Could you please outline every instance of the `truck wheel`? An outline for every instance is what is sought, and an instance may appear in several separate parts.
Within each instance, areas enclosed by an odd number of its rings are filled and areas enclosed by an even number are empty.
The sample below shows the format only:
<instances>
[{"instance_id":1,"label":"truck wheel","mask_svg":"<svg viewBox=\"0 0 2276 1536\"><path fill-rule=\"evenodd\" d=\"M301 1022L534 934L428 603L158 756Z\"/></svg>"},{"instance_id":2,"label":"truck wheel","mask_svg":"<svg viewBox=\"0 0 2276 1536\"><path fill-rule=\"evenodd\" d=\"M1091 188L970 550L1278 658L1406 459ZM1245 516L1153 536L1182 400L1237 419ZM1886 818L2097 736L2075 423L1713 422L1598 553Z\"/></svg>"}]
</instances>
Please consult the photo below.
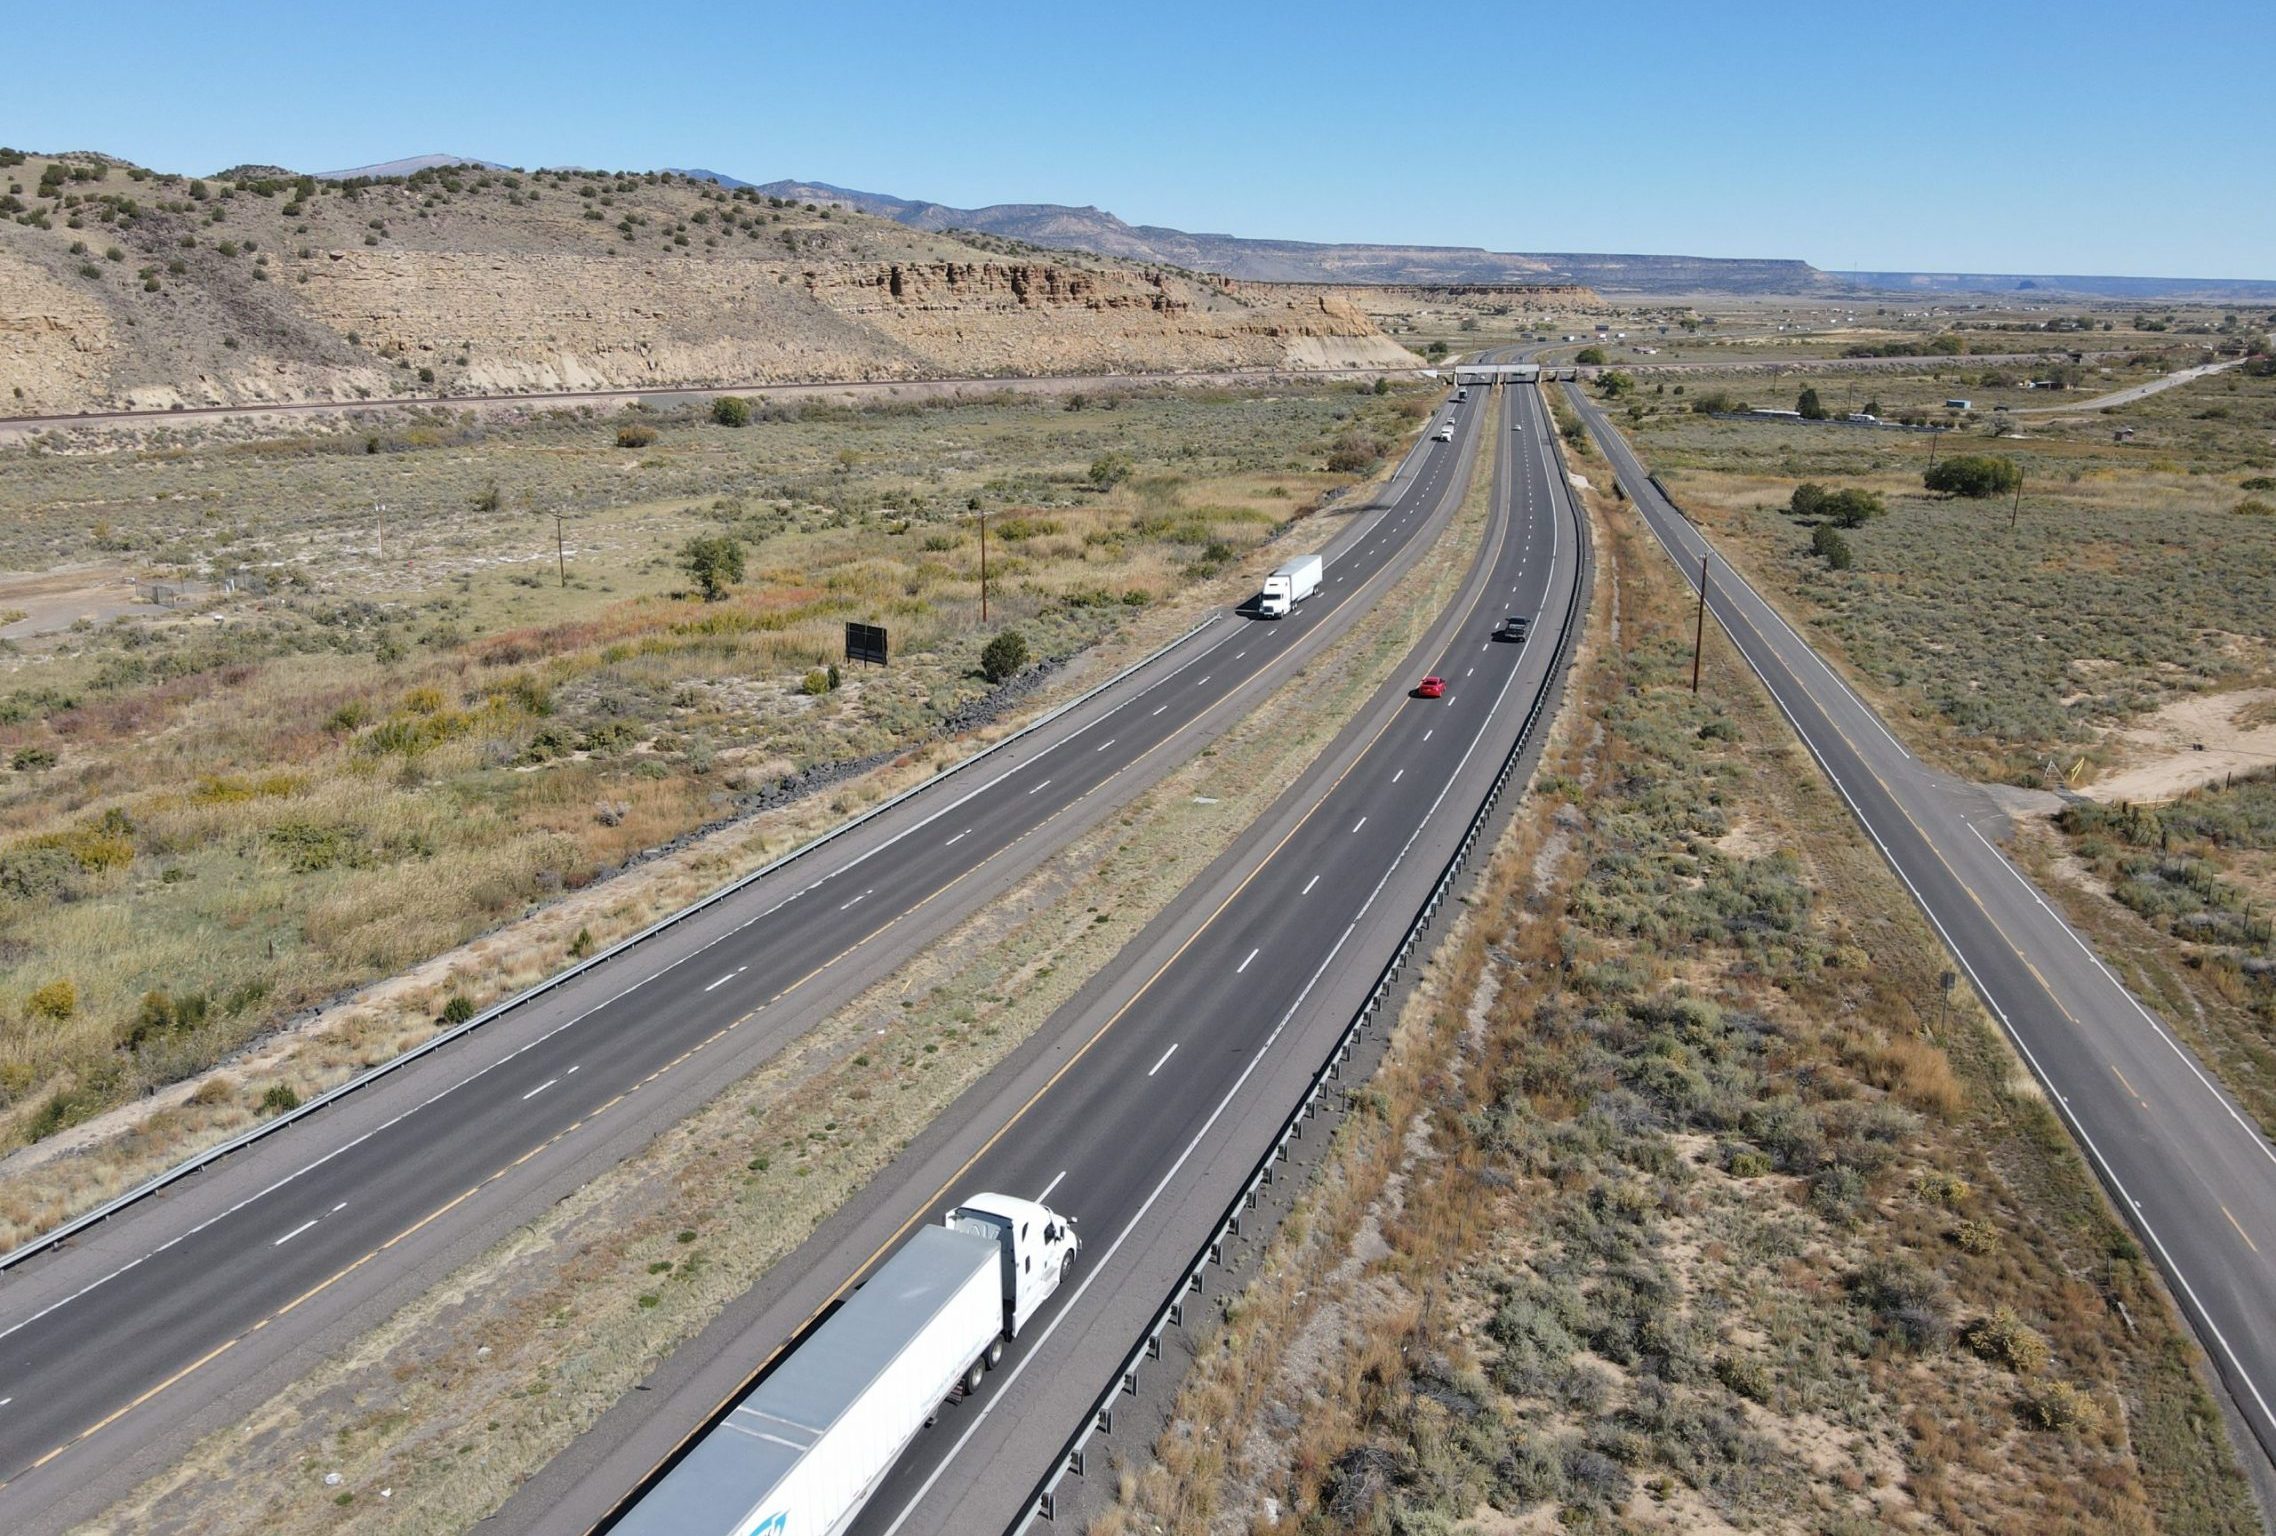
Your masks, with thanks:
<instances>
[{"instance_id":1,"label":"truck wheel","mask_svg":"<svg viewBox=\"0 0 2276 1536\"><path fill-rule=\"evenodd\" d=\"M984 1356L972 1362L963 1379L965 1391L968 1396L978 1393L984 1379L986 1368L986 1360Z\"/></svg>"},{"instance_id":2,"label":"truck wheel","mask_svg":"<svg viewBox=\"0 0 2276 1536\"><path fill-rule=\"evenodd\" d=\"M1004 1340L999 1336L989 1346L984 1357L987 1367L993 1369L1000 1365L1005 1351Z\"/></svg>"}]
</instances>

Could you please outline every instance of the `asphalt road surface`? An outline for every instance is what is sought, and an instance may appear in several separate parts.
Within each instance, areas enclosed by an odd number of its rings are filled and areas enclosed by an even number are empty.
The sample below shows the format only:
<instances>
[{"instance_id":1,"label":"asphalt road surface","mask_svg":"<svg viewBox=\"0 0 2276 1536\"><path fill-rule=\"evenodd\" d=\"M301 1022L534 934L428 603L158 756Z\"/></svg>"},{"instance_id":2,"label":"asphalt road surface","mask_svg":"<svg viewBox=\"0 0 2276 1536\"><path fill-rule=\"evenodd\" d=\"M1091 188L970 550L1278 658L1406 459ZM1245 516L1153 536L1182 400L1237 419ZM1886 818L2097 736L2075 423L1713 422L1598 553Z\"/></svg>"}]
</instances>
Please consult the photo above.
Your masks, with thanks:
<instances>
[{"instance_id":1,"label":"asphalt road surface","mask_svg":"<svg viewBox=\"0 0 2276 1536\"><path fill-rule=\"evenodd\" d=\"M875 1182L866 1207L830 1224L768 1275L761 1306L698 1339L512 1500L485 1530L583 1533L698 1426L717 1415L829 1296L856 1280L909 1230L983 1188L1044 1199L1076 1220L1085 1244L1075 1278L1011 1348L977 1396L952 1404L907 1453L852 1530L867 1534L1002 1531L1026 1518L1026 1498L1262 1153L1365 993L1475 810L1551 672L1559 623L1584 552L1537 392L1472 389L1464 414L1489 415L1504 445L1491 541L1453 607L1317 766L1193 889L1179 910L1129 949L1123 974L1066 1006L1038 1035L1072 1043L1010 1066L943 1117L959 1128L939 1145L917 1145ZM1509 614L1538 616L1535 637L1520 645L1493 638ZM1410 696L1426 672L1448 679L1443 699Z\"/></svg>"},{"instance_id":2,"label":"asphalt road surface","mask_svg":"<svg viewBox=\"0 0 2276 1536\"><path fill-rule=\"evenodd\" d=\"M1611 458L1627 496L1695 587L1707 555L1712 609L1954 953L2046 1089L2114 1200L2161 1267L2248 1431L2271 1457L2276 1451L2276 1149L2204 1067L2122 984L1999 848L2008 820L1977 787L1926 768L1901 745L1867 704L1736 573L1652 484L1628 445L1576 388L1566 392Z\"/></svg>"},{"instance_id":3,"label":"asphalt road surface","mask_svg":"<svg viewBox=\"0 0 2276 1536\"><path fill-rule=\"evenodd\" d=\"M914 947L934 937L1144 780L1195 750L1385 590L1459 504L1479 435L1469 420L1451 444L1421 443L1394 480L1390 502L1334 541L1323 590L1282 622L1224 619L1039 739L950 780L882 822L756 883L697 918L450 1047L0 1277L0 1531L46 1529L80 1519L204 1431L234 1423L252 1403L646 1140L779 1049Z\"/></svg>"}]
</instances>

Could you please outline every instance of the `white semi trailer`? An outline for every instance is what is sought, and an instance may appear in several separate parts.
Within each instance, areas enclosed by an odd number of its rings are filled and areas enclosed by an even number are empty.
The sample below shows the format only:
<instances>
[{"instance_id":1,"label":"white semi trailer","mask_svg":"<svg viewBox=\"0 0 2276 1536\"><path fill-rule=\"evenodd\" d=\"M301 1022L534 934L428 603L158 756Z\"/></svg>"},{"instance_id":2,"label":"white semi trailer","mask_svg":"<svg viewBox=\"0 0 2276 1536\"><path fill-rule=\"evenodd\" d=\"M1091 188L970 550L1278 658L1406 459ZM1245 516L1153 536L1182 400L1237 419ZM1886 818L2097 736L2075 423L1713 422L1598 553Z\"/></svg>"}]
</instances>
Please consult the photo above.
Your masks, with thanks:
<instances>
[{"instance_id":1,"label":"white semi trailer","mask_svg":"<svg viewBox=\"0 0 2276 1536\"><path fill-rule=\"evenodd\" d=\"M1005 1345L1059 1286L1079 1247L1070 1220L1033 1201L992 1194L976 1196L949 1214L942 1225L922 1228L723 1420L713 1427L613 1528L617 1536L835 1536L849 1526L915 1436L957 1390L975 1391Z\"/></svg>"},{"instance_id":2,"label":"white semi trailer","mask_svg":"<svg viewBox=\"0 0 2276 1536\"><path fill-rule=\"evenodd\" d=\"M1286 562L1274 570L1264 581L1258 609L1264 617L1277 618L1286 616L1297 604L1317 591L1323 579L1324 565L1320 554L1308 554Z\"/></svg>"}]
</instances>

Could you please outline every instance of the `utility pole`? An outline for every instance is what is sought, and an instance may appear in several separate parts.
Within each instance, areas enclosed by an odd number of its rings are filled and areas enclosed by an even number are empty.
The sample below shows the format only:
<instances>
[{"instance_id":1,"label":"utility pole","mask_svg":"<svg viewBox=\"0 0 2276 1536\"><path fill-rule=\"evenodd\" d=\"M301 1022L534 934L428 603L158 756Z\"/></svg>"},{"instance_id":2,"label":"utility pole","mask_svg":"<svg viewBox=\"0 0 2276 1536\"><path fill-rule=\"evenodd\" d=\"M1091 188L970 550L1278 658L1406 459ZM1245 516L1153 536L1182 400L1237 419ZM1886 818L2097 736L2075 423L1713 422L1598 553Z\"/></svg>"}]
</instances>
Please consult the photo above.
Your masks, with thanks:
<instances>
[{"instance_id":1,"label":"utility pole","mask_svg":"<svg viewBox=\"0 0 2276 1536\"><path fill-rule=\"evenodd\" d=\"M557 568L559 575L559 583L562 589L566 588L565 560L565 543L563 529L564 514L556 509L552 514L556 523L557 547Z\"/></svg>"},{"instance_id":2,"label":"utility pole","mask_svg":"<svg viewBox=\"0 0 2276 1536\"><path fill-rule=\"evenodd\" d=\"M1707 603L1709 575L1709 555L1702 551L1698 606L1695 633L1695 649L1691 685L1691 691L1696 695L1699 691L1703 648L1704 620Z\"/></svg>"},{"instance_id":3,"label":"utility pole","mask_svg":"<svg viewBox=\"0 0 2276 1536\"><path fill-rule=\"evenodd\" d=\"M986 535L986 513L983 507L979 514L980 536L979 540L980 556L981 617L984 628L988 622L987 548Z\"/></svg>"},{"instance_id":4,"label":"utility pole","mask_svg":"<svg viewBox=\"0 0 2276 1536\"><path fill-rule=\"evenodd\" d=\"M2019 472L2011 514L2010 532L2014 532L2019 517L2020 495L2022 484L2022 478Z\"/></svg>"},{"instance_id":5,"label":"utility pole","mask_svg":"<svg viewBox=\"0 0 2276 1536\"><path fill-rule=\"evenodd\" d=\"M377 543L374 560L384 561L384 518L386 510L385 504L375 504L375 513L377 521Z\"/></svg>"}]
</instances>

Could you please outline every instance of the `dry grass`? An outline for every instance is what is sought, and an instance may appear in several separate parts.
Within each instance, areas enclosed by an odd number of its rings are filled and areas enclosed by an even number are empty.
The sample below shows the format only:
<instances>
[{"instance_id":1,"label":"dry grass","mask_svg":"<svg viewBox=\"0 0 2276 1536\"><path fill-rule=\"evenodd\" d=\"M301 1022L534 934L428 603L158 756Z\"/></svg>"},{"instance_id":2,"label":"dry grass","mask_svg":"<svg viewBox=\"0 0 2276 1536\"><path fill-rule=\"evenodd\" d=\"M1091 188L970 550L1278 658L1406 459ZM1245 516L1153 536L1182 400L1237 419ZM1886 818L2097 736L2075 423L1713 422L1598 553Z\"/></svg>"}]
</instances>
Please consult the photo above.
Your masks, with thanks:
<instances>
[{"instance_id":1,"label":"dry grass","mask_svg":"<svg viewBox=\"0 0 2276 1536\"><path fill-rule=\"evenodd\" d=\"M2275 462L2276 381L2230 373L2167 392L2105 416L2032 421L2021 438L1950 434L1933 446L1924 434L1691 416L1674 396L1646 395L1638 447L1734 561L1877 699L1899 730L1965 773L2037 784L2050 760L2091 771L2120 752L2119 729L2182 693L2246 687L2276 674L2262 618L2276 602L2276 526L2236 514L2241 482ZM1873 489L1888 498L1889 514L1847 533L1855 566L1834 572L1811 550L1812 529L1783 511L1801 481ZM1928 497L1919 478L1931 454L1991 453L2016 460L2026 474L2018 519L2005 499L1996 504ZM1972 387L1924 376L1857 383L1880 392L1884 414L1899 388L1932 393ZM2132 442L2111 442L2113 423L2137 426Z\"/></svg>"},{"instance_id":2,"label":"dry grass","mask_svg":"<svg viewBox=\"0 0 2276 1536\"><path fill-rule=\"evenodd\" d=\"M1338 643L1199 757L1061 854L1023 884L621 1169L601 1179L374 1331L343 1361L323 1367L265 1408L253 1424L211 1440L105 1517L113 1526L140 1529L163 1509L172 1529L335 1530L464 1531L631 1386L655 1358L694 1334L897 1152L919 1128L1035 1030L1308 766L1450 599L1484 530L1484 473L1435 557L1410 572ZM337 1469L354 1500L340 1507L319 1479Z\"/></svg>"},{"instance_id":3,"label":"dry grass","mask_svg":"<svg viewBox=\"0 0 2276 1536\"><path fill-rule=\"evenodd\" d=\"M1568 734L1545 772L1531 847L1506 848L1439 989L1418 998L1399 1025L1413 1058L1393 1063L1375 1115L1354 1116L1316 1191L1191 1377L1172 1429L1098 1532L1263 1530L1267 1495L1294 1531L1811 1529L2255 1530L2252 1508L2163 1291L1977 1005L1935 1008L1941 951L1725 643L1708 660L1722 692L1691 698L1679 590L1659 554L1618 513L1604 521L1595 648L1577 687L1605 728ZM1766 852L1725 853L1736 823Z\"/></svg>"},{"instance_id":4,"label":"dry grass","mask_svg":"<svg viewBox=\"0 0 2276 1536\"><path fill-rule=\"evenodd\" d=\"M75 559L102 542L212 579L237 570L240 588L162 620L125 620L0 652L1 763L0 860L0 1145L32 1141L206 1068L299 1014L550 904L676 838L778 799L787 774L887 761L954 735L988 695L974 661L990 633L1016 627L1047 662L1174 632L1196 601L1233 598L1322 499L1353 480L1318 465L1353 436L1388 451L1421 402L1322 390L1124 398L1110 411L1015 399L927 410L815 411L738 430L667 417L662 446L634 468L601 422L557 418L507 430L439 425L376 456L388 471L388 559L375 558L369 456L321 436L243 447L163 448L105 459L16 454L0 495L18 559ZM725 529L746 541L750 579L720 604L685 596L674 553L691 534ZM891 626L897 663L815 696L800 685L834 655L849 616ZM977 614L977 540L962 513L973 498L995 509L989 625ZM567 587L551 571L551 526L519 503L576 503ZM32 1008L31 995L64 982L75 991L69 1010ZM1104 459L1128 469L1108 490L1091 473ZM464 878L431 880L445 860Z\"/></svg>"}]
</instances>

